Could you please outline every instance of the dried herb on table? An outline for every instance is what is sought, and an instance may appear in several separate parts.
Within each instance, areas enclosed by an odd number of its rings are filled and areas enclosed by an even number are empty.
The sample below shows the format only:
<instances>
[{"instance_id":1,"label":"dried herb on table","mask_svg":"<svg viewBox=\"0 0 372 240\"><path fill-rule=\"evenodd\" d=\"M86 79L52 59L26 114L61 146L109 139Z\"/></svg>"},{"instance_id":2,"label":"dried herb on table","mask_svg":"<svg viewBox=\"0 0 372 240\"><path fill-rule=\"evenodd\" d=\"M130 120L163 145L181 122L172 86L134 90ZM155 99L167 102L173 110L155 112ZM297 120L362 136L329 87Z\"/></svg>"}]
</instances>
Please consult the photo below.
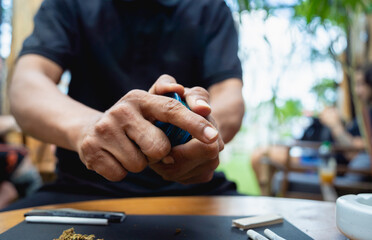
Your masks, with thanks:
<instances>
[{"instance_id":1,"label":"dried herb on table","mask_svg":"<svg viewBox=\"0 0 372 240\"><path fill-rule=\"evenodd\" d=\"M65 230L62 234L58 239L53 239L56 240L95 240L95 235L88 235L76 234L73 227L69 229ZM103 239L96 239L99 240L105 240Z\"/></svg>"},{"instance_id":2,"label":"dried herb on table","mask_svg":"<svg viewBox=\"0 0 372 240\"><path fill-rule=\"evenodd\" d=\"M181 233L182 231L182 229L180 228L176 228L176 230L174 234L175 235L177 235Z\"/></svg>"}]
</instances>

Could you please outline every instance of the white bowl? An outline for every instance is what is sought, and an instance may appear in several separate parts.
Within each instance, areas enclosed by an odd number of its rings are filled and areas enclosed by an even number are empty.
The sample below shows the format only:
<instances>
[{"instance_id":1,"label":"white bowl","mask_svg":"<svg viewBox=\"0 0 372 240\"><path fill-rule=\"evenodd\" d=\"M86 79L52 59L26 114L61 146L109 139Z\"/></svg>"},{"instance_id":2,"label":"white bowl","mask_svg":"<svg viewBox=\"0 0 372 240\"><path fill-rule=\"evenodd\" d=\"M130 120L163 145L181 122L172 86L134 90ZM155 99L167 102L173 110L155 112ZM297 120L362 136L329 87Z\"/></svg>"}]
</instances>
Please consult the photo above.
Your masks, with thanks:
<instances>
[{"instance_id":1,"label":"white bowl","mask_svg":"<svg viewBox=\"0 0 372 240\"><path fill-rule=\"evenodd\" d=\"M372 240L372 194L359 194L357 195L347 195L339 197L336 202L336 216L337 226L342 233L346 236L351 239L366 240Z\"/></svg>"}]
</instances>

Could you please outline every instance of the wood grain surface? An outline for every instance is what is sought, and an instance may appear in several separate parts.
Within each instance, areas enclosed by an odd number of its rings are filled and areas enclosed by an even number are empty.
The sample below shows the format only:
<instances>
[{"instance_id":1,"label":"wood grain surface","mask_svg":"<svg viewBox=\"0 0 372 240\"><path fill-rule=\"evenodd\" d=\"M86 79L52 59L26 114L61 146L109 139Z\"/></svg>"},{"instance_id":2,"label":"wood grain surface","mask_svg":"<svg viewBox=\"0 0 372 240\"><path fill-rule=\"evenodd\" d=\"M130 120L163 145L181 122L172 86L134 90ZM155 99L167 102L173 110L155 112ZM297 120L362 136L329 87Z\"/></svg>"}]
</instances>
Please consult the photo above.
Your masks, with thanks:
<instances>
[{"instance_id":1,"label":"wood grain surface","mask_svg":"<svg viewBox=\"0 0 372 240\"><path fill-rule=\"evenodd\" d=\"M336 227L335 210L335 204L330 202L325 202L309 200L292 199L265 197L241 196L224 196L220 197L160 197L101 200L81 202L44 206L38 208L67 208L65 207L87 210L123 211L129 214L154 215L160 214L163 215L212 215L231 216L254 215L273 213L281 214L285 219L310 236L315 239L346 239ZM30 208L17 210L0 213L0 234L24 220L23 214L31 209Z\"/></svg>"}]
</instances>

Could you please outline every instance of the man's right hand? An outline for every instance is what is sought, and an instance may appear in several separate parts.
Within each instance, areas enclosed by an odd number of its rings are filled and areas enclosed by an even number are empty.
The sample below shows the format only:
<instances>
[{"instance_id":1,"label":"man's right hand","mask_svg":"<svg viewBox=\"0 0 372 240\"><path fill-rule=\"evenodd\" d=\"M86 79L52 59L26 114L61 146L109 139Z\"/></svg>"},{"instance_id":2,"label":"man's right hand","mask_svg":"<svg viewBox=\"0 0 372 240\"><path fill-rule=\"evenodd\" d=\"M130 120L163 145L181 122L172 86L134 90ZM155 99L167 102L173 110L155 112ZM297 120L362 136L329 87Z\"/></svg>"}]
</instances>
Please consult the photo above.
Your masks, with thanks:
<instances>
[{"instance_id":1,"label":"man's right hand","mask_svg":"<svg viewBox=\"0 0 372 240\"><path fill-rule=\"evenodd\" d=\"M77 148L81 159L87 168L95 171L109 180L114 181L118 181L124 178L128 172L140 172L149 164L155 163L160 161L170 153L171 147L168 139L164 133L152 123L156 120L170 123L187 131L195 138L206 144L212 143L218 140L218 132L212 124L202 116L192 112L175 99L153 94L140 90L133 90L120 99L117 103L104 113L97 114L97 116L82 132ZM175 84L176 91L179 91L179 85Z\"/></svg>"},{"instance_id":2,"label":"man's right hand","mask_svg":"<svg viewBox=\"0 0 372 240\"><path fill-rule=\"evenodd\" d=\"M148 164L157 162L169 154L171 147L166 135L152 123L157 120L175 125L187 131L195 138L204 143L215 143L219 137L217 130L209 121L202 116L189 110L178 101L161 95L163 91L168 92L172 91L184 95L184 87L176 83L169 84L169 78L164 76L158 79L153 92L135 90L128 93L113 106L104 113L98 111L80 103L60 92L56 86L61 77L63 70L59 65L48 59L38 55L29 54L21 57L17 62L10 88L11 109L19 124L24 132L42 141L52 143L67 149L78 152L82 161L86 166L109 180L116 181L123 179L128 171L138 172L144 169Z\"/></svg>"}]
</instances>

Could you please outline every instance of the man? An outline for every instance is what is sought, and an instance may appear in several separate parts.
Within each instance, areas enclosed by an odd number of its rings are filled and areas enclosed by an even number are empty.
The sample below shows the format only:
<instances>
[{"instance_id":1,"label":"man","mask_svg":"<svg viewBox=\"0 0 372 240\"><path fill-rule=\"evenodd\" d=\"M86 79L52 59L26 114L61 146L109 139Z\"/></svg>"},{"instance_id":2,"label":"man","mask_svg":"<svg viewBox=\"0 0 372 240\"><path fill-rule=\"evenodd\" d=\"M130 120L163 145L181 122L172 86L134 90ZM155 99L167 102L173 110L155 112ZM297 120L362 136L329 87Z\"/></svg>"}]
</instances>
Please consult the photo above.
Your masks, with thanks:
<instances>
[{"instance_id":1,"label":"man","mask_svg":"<svg viewBox=\"0 0 372 240\"><path fill-rule=\"evenodd\" d=\"M219 153L226 142L230 141L239 129L244 111L242 95L241 68L237 53L237 37L230 11L223 0L89 0L45 0L35 18L35 30L25 42L16 67L10 91L12 111L23 130L32 136L58 145L57 156L59 160L57 168L58 177L57 182L43 188L32 198L17 204L13 208L51 203L112 197L224 194L235 193L235 186L221 175L213 173L219 162ZM172 148L165 134L153 124L156 120L171 123L189 132L194 137L190 142ZM59 92L56 85L65 69L72 73L68 96ZM161 96L169 92L176 92L185 99L192 111L173 99Z\"/></svg>"},{"instance_id":2,"label":"man","mask_svg":"<svg viewBox=\"0 0 372 240\"><path fill-rule=\"evenodd\" d=\"M319 127L324 126L328 129L334 142L343 146L348 146L357 149L364 149L366 144L361 135L358 124L357 119L354 119L350 124L346 125L344 123L341 115L337 109L333 107L326 107L319 115L319 121L322 125L318 124ZM362 67L359 67L355 73L354 84L354 93L366 111L369 119L363 124L370 125L365 127L367 131L372 125L372 113L371 109L372 99L372 64L368 64ZM268 147L259 148L254 151L251 157L251 163L259 182L263 183L261 173L260 175L261 159L265 156L271 158L269 159L277 164L284 165L287 160L288 154L288 148L281 146L266 146ZM346 164L350 170L364 170L370 168L370 158L368 153L364 152L356 152L352 151L337 155L337 160L339 164ZM347 173L345 177L351 180L370 180L370 177L366 177L359 174ZM291 157L290 162L297 164L300 160L300 157Z\"/></svg>"}]
</instances>

